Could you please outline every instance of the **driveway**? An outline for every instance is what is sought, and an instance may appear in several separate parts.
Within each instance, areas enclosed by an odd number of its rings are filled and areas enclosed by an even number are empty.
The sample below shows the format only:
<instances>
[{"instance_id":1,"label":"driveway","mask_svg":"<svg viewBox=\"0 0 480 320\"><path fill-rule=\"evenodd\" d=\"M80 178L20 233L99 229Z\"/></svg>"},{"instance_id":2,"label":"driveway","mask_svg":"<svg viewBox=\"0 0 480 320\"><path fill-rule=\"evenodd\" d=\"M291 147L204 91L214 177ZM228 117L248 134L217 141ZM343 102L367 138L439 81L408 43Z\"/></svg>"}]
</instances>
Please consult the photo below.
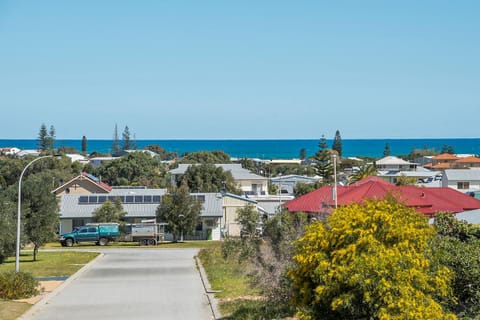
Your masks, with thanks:
<instances>
[{"instance_id":1,"label":"driveway","mask_svg":"<svg viewBox=\"0 0 480 320\"><path fill-rule=\"evenodd\" d=\"M197 254L197 249L103 249L104 256L99 258L84 272L77 278L72 281L46 303L35 306L22 319L36 320L67 319L71 320L80 319L192 319L205 320L213 318L203 286L193 258Z\"/></svg>"}]
</instances>

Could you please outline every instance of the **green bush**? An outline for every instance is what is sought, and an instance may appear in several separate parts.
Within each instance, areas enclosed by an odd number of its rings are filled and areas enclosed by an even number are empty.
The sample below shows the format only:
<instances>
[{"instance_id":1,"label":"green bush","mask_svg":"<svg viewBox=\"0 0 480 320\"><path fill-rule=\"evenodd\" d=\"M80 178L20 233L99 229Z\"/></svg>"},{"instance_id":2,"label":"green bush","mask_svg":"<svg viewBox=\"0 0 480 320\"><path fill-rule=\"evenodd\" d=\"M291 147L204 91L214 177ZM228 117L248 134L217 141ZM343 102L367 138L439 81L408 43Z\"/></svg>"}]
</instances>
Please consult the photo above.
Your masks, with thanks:
<instances>
[{"instance_id":1,"label":"green bush","mask_svg":"<svg viewBox=\"0 0 480 320\"><path fill-rule=\"evenodd\" d=\"M0 273L0 299L10 300L17 299L28 298L38 294L39 290L37 289L39 282L33 278L33 276L29 273L21 272L10 271L6 272Z\"/></svg>"},{"instance_id":2,"label":"green bush","mask_svg":"<svg viewBox=\"0 0 480 320\"><path fill-rule=\"evenodd\" d=\"M236 258L240 261L254 257L257 251L258 246L261 242L261 239L241 238L243 239L237 238L228 237L223 241L221 251L224 259L232 259Z\"/></svg>"}]
</instances>

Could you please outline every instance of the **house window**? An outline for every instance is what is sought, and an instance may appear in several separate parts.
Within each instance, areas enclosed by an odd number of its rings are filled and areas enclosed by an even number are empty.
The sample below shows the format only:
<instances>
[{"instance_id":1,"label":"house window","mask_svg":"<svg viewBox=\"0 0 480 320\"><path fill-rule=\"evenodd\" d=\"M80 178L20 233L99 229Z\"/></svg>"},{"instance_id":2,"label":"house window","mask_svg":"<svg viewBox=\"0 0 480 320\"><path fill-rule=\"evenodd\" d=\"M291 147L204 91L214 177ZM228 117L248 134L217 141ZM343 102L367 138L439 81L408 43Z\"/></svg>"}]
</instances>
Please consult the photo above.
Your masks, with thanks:
<instances>
[{"instance_id":1,"label":"house window","mask_svg":"<svg viewBox=\"0 0 480 320\"><path fill-rule=\"evenodd\" d=\"M469 182L457 182L457 189L469 189Z\"/></svg>"}]
</instances>

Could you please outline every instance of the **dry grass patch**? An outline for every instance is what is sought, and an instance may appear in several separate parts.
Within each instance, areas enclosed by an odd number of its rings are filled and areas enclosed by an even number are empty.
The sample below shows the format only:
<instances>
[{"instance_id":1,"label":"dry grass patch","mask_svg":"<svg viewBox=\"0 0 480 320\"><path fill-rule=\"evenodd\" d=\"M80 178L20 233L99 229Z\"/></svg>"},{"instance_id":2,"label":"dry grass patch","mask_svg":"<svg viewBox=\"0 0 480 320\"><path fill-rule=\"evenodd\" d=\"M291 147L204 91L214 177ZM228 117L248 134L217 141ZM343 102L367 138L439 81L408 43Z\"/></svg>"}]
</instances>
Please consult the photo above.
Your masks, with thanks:
<instances>
[{"instance_id":1,"label":"dry grass patch","mask_svg":"<svg viewBox=\"0 0 480 320\"><path fill-rule=\"evenodd\" d=\"M13 320L18 318L19 317L28 310L31 306L30 304L22 302L12 301L0 301L0 320Z\"/></svg>"}]
</instances>

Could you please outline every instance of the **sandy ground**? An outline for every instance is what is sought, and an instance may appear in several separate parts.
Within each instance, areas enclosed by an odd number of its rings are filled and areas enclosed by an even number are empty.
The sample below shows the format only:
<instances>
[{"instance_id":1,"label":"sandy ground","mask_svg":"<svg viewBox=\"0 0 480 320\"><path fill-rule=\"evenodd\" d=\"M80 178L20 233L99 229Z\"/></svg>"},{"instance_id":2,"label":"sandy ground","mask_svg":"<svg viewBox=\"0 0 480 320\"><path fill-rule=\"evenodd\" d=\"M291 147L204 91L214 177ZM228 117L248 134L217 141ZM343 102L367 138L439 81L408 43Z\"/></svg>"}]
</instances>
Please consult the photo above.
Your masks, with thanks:
<instances>
[{"instance_id":1,"label":"sandy ground","mask_svg":"<svg viewBox=\"0 0 480 320\"><path fill-rule=\"evenodd\" d=\"M39 287L40 294L36 296L30 298L24 299L15 300L15 301L28 303L33 305L39 301L46 295L55 289L65 281L38 281L40 282Z\"/></svg>"}]
</instances>

